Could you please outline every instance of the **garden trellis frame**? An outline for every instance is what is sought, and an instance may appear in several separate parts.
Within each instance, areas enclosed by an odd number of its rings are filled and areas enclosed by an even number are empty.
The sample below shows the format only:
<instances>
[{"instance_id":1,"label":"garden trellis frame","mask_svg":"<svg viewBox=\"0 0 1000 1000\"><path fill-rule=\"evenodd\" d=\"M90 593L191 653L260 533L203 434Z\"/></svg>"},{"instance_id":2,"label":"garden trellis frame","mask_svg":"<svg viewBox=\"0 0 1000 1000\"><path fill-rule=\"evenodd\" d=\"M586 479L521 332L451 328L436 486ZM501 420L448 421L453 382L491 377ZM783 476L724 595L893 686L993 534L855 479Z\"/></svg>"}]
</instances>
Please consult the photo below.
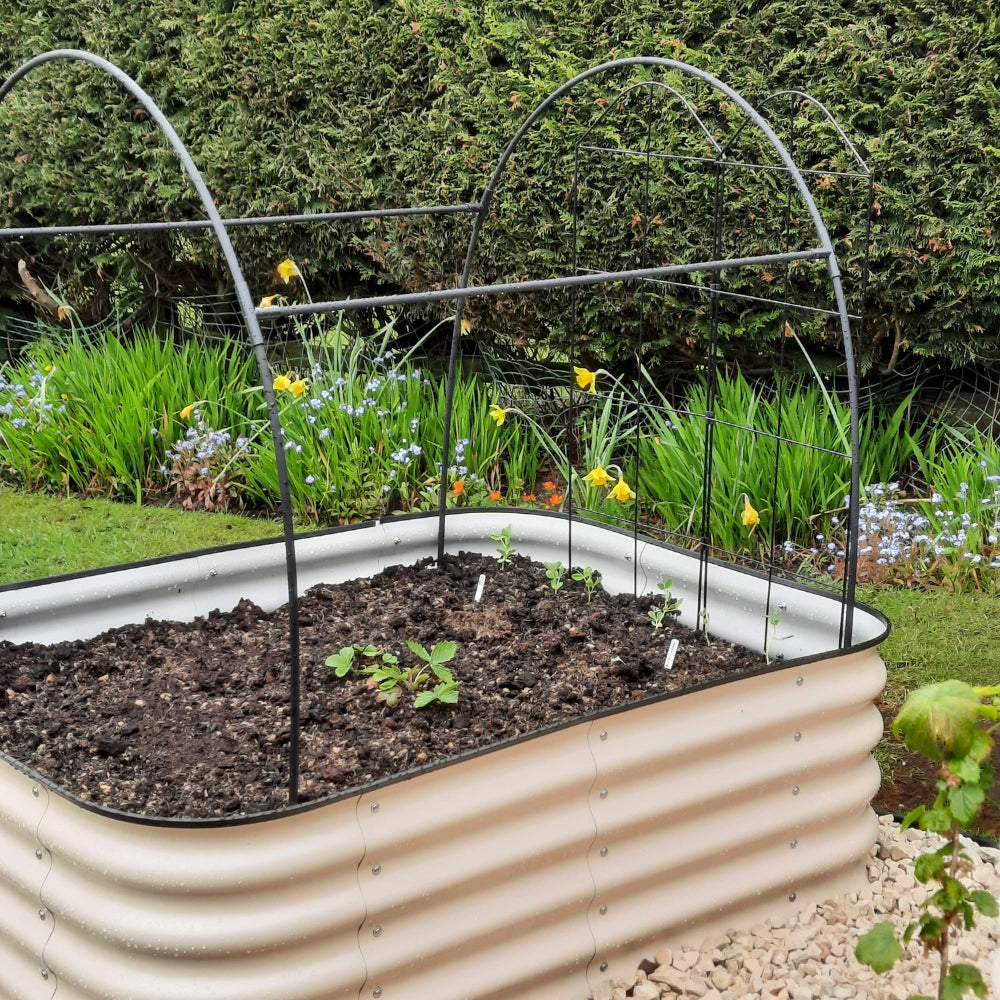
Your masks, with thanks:
<instances>
[{"instance_id":1,"label":"garden trellis frame","mask_svg":"<svg viewBox=\"0 0 1000 1000\"><path fill-rule=\"evenodd\" d=\"M861 312L850 313L833 244L801 169L768 120L738 93L703 70L666 58L638 56L595 65L554 90L531 112L503 150L478 201L460 204L251 218L223 219L189 151L155 101L128 75L106 59L80 50L54 50L27 61L0 86L0 102L33 70L52 61L83 61L109 75L140 103L167 140L198 195L207 219L169 222L13 228L0 231L4 241L31 237L150 232L161 230L212 229L225 261L260 373L275 450L280 491L289 610L290 709L289 805L297 804L299 792L299 652L298 593L293 519L283 434L260 321L365 309L453 303L455 309L449 350L439 500L438 557L444 553L448 509L446 471L451 447L451 411L457 375L465 304L471 299L567 289L574 303L581 290L616 283L636 283L642 296L650 289L668 287L696 288L691 276L706 276L709 285L696 287L709 300L708 378L709 406L703 417L706 429L700 531L691 541L700 554L699 613L707 596L713 551L709 527L713 477L713 433L719 425L711 406L717 372L718 304L724 296L750 297L723 287L724 274L757 267L787 269L801 262L825 267L831 303L824 312L840 333L850 410L850 441L843 457L850 465L840 636L841 649L851 646L858 556L859 466L858 386L851 323ZM515 151L535 124L568 93L595 78L637 70L648 77L630 88L652 101L653 91L676 100L713 147L712 156L691 157L714 172L715 224L709 258L657 265L643 259L638 267L615 269L576 267L566 276L472 285L479 239L500 183ZM366 219L447 214L468 215L473 222L461 277L456 287L416 292L285 305L256 306L228 233L230 228L267 225L340 223ZM785 179L788 217L793 203L805 209L816 238L804 249L725 256L722 209L726 172L733 167L775 171ZM777 159L768 166L731 161L699 116L698 107L675 86L653 78L659 75L692 83L733 106ZM855 176L872 180L866 166L839 128L833 124L858 166ZM793 105L809 100L832 123L832 117L809 97L788 90L767 100L788 97ZM789 297L760 300L783 310L806 308ZM644 160L647 173L657 155L647 143L645 149L626 151ZM809 443L781 437L776 437L776 454L781 447L809 447ZM582 137L575 148L577 169L581 152L602 151ZM570 479L568 519L589 512L575 506ZM770 555L762 564L769 578L780 570ZM631 527L634 545L639 546L638 506ZM639 355L645 332L640 320L638 335ZM571 539L567 563L574 563ZM742 429L753 435L764 433L750 427Z\"/></svg>"}]
</instances>

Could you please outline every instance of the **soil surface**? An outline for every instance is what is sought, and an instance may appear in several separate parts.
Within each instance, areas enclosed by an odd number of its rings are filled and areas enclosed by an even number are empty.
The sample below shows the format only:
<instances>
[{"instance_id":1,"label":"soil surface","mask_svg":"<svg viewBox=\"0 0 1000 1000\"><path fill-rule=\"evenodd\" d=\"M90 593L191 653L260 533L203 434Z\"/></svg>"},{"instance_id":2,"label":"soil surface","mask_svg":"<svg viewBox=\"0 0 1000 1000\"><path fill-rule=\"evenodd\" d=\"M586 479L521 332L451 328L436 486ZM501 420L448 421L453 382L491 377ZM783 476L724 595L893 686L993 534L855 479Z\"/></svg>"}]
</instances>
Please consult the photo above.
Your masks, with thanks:
<instances>
[{"instance_id":1,"label":"soil surface","mask_svg":"<svg viewBox=\"0 0 1000 1000\"><path fill-rule=\"evenodd\" d=\"M446 558L438 571L429 561L341 585L312 587L300 601L301 695L300 801L308 801L653 695L732 677L764 667L762 655L687 630L669 613L655 629L648 612L663 605L662 598L610 595L598 588L589 602L585 584L567 578L555 594L541 565L517 556L502 570L494 558L467 554ZM4 752L85 799L130 813L166 817L233 816L281 807L287 803L290 742L288 608L267 613L245 599L230 613L214 611L191 623L152 621L113 629L93 639L47 645L0 643L0 744ZM396 656L402 671L419 665L406 640L431 648L442 640L456 643L456 655L446 666L459 682L457 703L414 708L415 692L403 690L395 707L381 700L373 679L358 668L380 664L383 652ZM356 657L343 679L324 663L329 655L354 644L378 647L379 657ZM663 667L672 638L680 640L671 670ZM479 577L486 576L482 598L475 600Z\"/></svg>"}]
</instances>

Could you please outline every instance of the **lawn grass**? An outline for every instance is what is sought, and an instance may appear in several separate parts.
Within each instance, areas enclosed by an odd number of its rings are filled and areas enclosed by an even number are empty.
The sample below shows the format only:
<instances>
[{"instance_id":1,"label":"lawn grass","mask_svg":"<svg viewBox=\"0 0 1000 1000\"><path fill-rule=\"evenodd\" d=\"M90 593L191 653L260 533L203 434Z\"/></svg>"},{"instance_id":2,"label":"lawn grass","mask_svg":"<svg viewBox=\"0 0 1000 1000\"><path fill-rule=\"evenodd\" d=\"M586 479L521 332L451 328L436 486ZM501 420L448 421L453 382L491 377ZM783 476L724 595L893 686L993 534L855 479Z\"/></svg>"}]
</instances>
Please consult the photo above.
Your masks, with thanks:
<instances>
[{"instance_id":1,"label":"lawn grass","mask_svg":"<svg viewBox=\"0 0 1000 1000\"><path fill-rule=\"evenodd\" d=\"M889 673L885 696L886 703L894 708L901 705L908 692L923 685L953 678L975 685L1000 684L1000 620L997 597L983 593L952 593L945 591L886 588L859 588L859 599L881 611L891 622L892 632L879 649Z\"/></svg>"},{"instance_id":2,"label":"lawn grass","mask_svg":"<svg viewBox=\"0 0 1000 1000\"><path fill-rule=\"evenodd\" d=\"M278 522L222 514L190 512L172 508L129 505L101 499L85 499L24 493L7 487L0 487L0 585L13 583L201 549L224 544L274 537L282 532Z\"/></svg>"}]
</instances>

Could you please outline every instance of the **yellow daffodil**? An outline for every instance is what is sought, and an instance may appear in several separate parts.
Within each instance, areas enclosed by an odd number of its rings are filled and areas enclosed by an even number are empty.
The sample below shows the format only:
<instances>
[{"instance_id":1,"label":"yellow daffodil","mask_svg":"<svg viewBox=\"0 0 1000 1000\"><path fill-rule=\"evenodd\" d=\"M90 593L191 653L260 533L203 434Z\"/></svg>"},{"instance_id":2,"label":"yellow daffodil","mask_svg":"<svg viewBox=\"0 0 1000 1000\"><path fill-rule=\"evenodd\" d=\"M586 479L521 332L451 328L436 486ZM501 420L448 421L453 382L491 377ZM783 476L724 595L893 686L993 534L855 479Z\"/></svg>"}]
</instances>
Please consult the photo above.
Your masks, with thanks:
<instances>
[{"instance_id":1,"label":"yellow daffodil","mask_svg":"<svg viewBox=\"0 0 1000 1000\"><path fill-rule=\"evenodd\" d=\"M508 410L496 404L490 406L489 415L495 422L498 427L502 426L506 419Z\"/></svg>"},{"instance_id":2,"label":"yellow daffodil","mask_svg":"<svg viewBox=\"0 0 1000 1000\"><path fill-rule=\"evenodd\" d=\"M597 487L602 487L606 485L610 482L610 475L602 466L598 465L584 476L584 480L592 486Z\"/></svg>"},{"instance_id":3,"label":"yellow daffodil","mask_svg":"<svg viewBox=\"0 0 1000 1000\"><path fill-rule=\"evenodd\" d=\"M279 295L275 294L274 295L266 296L260 300L258 308L267 308L276 304L280 297Z\"/></svg>"},{"instance_id":4,"label":"yellow daffodil","mask_svg":"<svg viewBox=\"0 0 1000 1000\"><path fill-rule=\"evenodd\" d=\"M621 503L625 503L635 498L635 493L624 479L619 479L609 492L609 497L614 499Z\"/></svg>"},{"instance_id":5,"label":"yellow daffodil","mask_svg":"<svg viewBox=\"0 0 1000 1000\"><path fill-rule=\"evenodd\" d=\"M298 378L290 384L289 389L293 395L297 397L303 395L307 390L307 384L304 379Z\"/></svg>"},{"instance_id":6,"label":"yellow daffodil","mask_svg":"<svg viewBox=\"0 0 1000 1000\"><path fill-rule=\"evenodd\" d=\"M46 374L51 373L54 367L50 364L48 364L44 366L44 370Z\"/></svg>"},{"instance_id":7,"label":"yellow daffodil","mask_svg":"<svg viewBox=\"0 0 1000 1000\"><path fill-rule=\"evenodd\" d=\"M575 366L573 368L577 383L580 388L592 392L596 392L596 373L586 368Z\"/></svg>"},{"instance_id":8,"label":"yellow daffodil","mask_svg":"<svg viewBox=\"0 0 1000 1000\"><path fill-rule=\"evenodd\" d=\"M296 263L291 258L287 258L277 265L277 271L279 276L285 284L288 284L293 277L301 278L301 273Z\"/></svg>"},{"instance_id":9,"label":"yellow daffodil","mask_svg":"<svg viewBox=\"0 0 1000 1000\"><path fill-rule=\"evenodd\" d=\"M473 328L473 324L471 320L464 318L460 322L461 333L466 334L470 332Z\"/></svg>"},{"instance_id":10,"label":"yellow daffodil","mask_svg":"<svg viewBox=\"0 0 1000 1000\"><path fill-rule=\"evenodd\" d=\"M744 509L742 515L742 521L743 525L749 527L752 531L760 522L759 512L751 505L747 494L743 494L744 504Z\"/></svg>"},{"instance_id":11,"label":"yellow daffodil","mask_svg":"<svg viewBox=\"0 0 1000 1000\"><path fill-rule=\"evenodd\" d=\"M179 412L179 417L183 420L189 419L194 409L196 404L192 403L182 408Z\"/></svg>"},{"instance_id":12,"label":"yellow daffodil","mask_svg":"<svg viewBox=\"0 0 1000 1000\"><path fill-rule=\"evenodd\" d=\"M291 387L292 383L291 379L285 375L278 375L273 382L273 388L276 392L280 392L288 390Z\"/></svg>"}]
</instances>

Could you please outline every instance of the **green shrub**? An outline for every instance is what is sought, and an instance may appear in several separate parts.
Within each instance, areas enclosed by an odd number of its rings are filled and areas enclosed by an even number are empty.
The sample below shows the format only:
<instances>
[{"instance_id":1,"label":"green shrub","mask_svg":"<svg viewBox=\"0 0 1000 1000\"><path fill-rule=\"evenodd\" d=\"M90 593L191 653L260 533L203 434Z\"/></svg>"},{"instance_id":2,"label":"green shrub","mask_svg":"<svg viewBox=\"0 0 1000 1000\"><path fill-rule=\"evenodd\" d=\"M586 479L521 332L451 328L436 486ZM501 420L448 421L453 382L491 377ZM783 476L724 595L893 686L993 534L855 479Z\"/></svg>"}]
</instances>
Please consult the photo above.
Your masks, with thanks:
<instances>
[{"instance_id":1,"label":"green shrub","mask_svg":"<svg viewBox=\"0 0 1000 1000\"><path fill-rule=\"evenodd\" d=\"M869 161L877 175L869 322L863 336L863 364L883 363L907 349L957 362L994 357L1000 309L996 244L1000 189L994 182L1000 92L993 84L1000 58L1000 23L987 0L957 6L898 0L691 2L668 7L645 0L624 5L546 0L535 3L450 5L434 0L316 5L300 0L201 4L180 0L108 11L87 2L4 1L0 73L51 47L80 46L113 59L156 99L189 145L225 215L244 215L460 202L478 197L504 145L537 102L581 69L615 56L646 54L686 60L730 84L754 103L783 87L804 90L827 104ZM17 88L0 113L8 155L0 163L5 224L181 218L199 214L176 163L143 114L91 67L45 66ZM274 261L291 254L306 271L317 299L355 288L410 289L454 282L464 256L469 224L462 216L233 233L255 291L272 291ZM607 108L597 102L633 75L572 94L528 136L497 192L476 271L480 280L560 273L570 267L572 141ZM626 266L641 258L703 256L711 207L712 168L653 172L653 194L675 193L634 222L642 180L619 161L582 156L580 254L586 266ZM131 286L154 296L225 286L211 238L190 234L6 245L6 291L19 286L13 259L32 254L37 276L90 319ZM703 349L707 314L696 292L646 288L643 344L662 363ZM727 253L771 242L784 219L784 185L769 174L726 178ZM579 296L578 311L588 357L621 367L635 347L639 305L604 290ZM480 332L503 331L522 340L565 337L567 295L474 306ZM845 179L824 188L816 186L848 278L857 270L863 230L862 191ZM781 322L777 313L728 306L720 319L726 351L743 359L772 354ZM804 166L847 168L851 163L825 133L799 149ZM625 101L618 121L600 124L596 136L630 142L640 137L641 109ZM731 108L703 89L695 98L710 127L729 138L737 124ZM658 152L699 152L697 141L672 136L675 111L657 119ZM802 269L792 278L806 301L822 299L824 287ZM821 345L835 343L835 332L816 322L799 324L801 334ZM769 278L759 271L745 277L745 288L769 294ZM793 121L798 138L808 131L802 114ZM775 125L785 125L786 111L773 107ZM751 233L739 221L761 217Z\"/></svg>"}]
</instances>

